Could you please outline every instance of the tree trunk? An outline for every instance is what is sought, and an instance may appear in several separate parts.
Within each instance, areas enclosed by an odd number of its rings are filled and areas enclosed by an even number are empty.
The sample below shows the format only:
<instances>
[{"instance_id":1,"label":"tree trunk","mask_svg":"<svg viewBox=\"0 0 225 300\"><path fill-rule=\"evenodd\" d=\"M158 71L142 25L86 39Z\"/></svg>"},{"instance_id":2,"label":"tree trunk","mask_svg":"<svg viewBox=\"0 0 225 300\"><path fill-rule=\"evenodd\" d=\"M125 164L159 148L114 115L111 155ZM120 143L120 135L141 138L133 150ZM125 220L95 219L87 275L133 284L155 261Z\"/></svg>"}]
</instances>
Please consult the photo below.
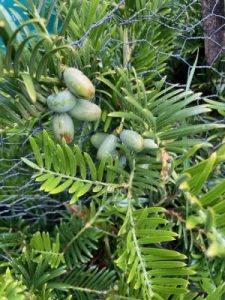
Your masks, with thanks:
<instances>
[{"instance_id":1,"label":"tree trunk","mask_svg":"<svg viewBox=\"0 0 225 300\"><path fill-rule=\"evenodd\" d=\"M224 49L222 49L224 45L224 35L225 31L224 28L225 24L224 5L224 0L202 0L202 7L203 23L205 42L205 53L206 61L208 65L212 65L217 58Z\"/></svg>"}]
</instances>

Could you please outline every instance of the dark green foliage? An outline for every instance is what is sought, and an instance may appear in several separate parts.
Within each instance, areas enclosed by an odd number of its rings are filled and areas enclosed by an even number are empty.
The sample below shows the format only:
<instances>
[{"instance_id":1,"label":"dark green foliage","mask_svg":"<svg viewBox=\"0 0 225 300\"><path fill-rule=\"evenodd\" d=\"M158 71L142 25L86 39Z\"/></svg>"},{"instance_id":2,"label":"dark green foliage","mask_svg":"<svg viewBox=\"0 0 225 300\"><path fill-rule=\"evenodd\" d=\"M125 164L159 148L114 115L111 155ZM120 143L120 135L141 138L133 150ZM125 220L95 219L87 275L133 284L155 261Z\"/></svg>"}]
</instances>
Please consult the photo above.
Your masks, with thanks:
<instances>
[{"instance_id":1,"label":"dark green foliage","mask_svg":"<svg viewBox=\"0 0 225 300\"><path fill-rule=\"evenodd\" d=\"M214 99L205 99L201 93L201 85L197 86L195 74L200 53L196 56L197 42L183 48L180 44L186 36L180 34L187 21L194 22L199 19L200 7L196 2L189 7L187 1L150 1L144 0L110 1L106 0L60 1L27 1L26 5L16 2L25 13L22 17L12 9L12 18L0 5L0 27L3 20L4 25L1 35L5 44L5 49L0 58L0 125L3 141L8 140L7 150L2 146L0 173L3 178L3 192L0 196L1 205L8 196L12 204L17 201L20 185L27 180L33 179L24 189L29 195L29 203L22 207L23 221L14 211L9 213L17 215L16 222L0 221L0 299L35 299L39 300L70 299L191 300L221 300L225 298L224 273L225 242L224 167L224 121L219 117L224 115L225 104ZM75 137L72 144L57 143L53 136L51 127L52 113L47 109L46 100L49 95L65 89L62 74L66 66L79 68L92 81L96 88L95 102L102 108L102 118L94 123L74 121ZM177 50L182 51L195 62L189 73L185 88L167 82L166 76L172 77L171 67ZM98 161L97 151L90 143L91 136L99 131L119 137L115 154ZM152 139L157 146L155 149L146 149L137 153L127 148L119 139L122 129L134 130L144 138ZM17 158L19 176L9 176L13 158ZM34 204L36 221L28 222L26 214ZM186 14L176 19L182 5L187 5ZM175 31L173 21L175 17L179 31ZM50 217L46 212L53 214L57 218Z\"/></svg>"},{"instance_id":2,"label":"dark green foliage","mask_svg":"<svg viewBox=\"0 0 225 300\"><path fill-rule=\"evenodd\" d=\"M73 217L66 222L64 221L61 223L58 230L61 238L61 243L64 250L64 254L67 266L71 268L71 269L75 267L88 262L93 256L93 252L98 249L97 244L98 241L102 235L100 231L93 227L83 227L85 226L81 219Z\"/></svg>"}]
</instances>

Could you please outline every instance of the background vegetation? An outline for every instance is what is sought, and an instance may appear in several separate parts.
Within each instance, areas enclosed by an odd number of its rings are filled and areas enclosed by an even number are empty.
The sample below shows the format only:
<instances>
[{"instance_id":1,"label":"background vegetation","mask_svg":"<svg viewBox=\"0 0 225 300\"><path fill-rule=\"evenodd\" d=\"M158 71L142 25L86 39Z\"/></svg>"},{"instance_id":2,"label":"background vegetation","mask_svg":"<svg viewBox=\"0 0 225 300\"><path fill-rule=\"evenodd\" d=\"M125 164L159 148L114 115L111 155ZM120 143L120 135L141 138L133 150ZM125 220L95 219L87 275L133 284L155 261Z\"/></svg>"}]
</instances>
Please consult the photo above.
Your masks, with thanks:
<instances>
[{"instance_id":1,"label":"background vegetation","mask_svg":"<svg viewBox=\"0 0 225 300\"><path fill-rule=\"evenodd\" d=\"M142 0L112 1L108 0L56 1L27 1L14 1L15 6L10 9L0 6L0 33L2 41L0 56L0 128L1 132L0 199L0 299L86 299L159 299L178 300L225 299L224 267L225 241L224 163L225 159L224 132L224 90L223 55L209 67L204 54L204 41L201 20L201 5L200 1ZM66 65L78 68L90 78L96 87L96 102L103 111L101 120L94 123L75 122L75 142L70 145L56 143L51 129L52 113L47 110L46 102L47 96L65 87L61 72ZM123 145L118 149L119 155L114 159L96 160L96 151L90 142L91 135L96 132L119 133L123 128L135 130L145 137L152 138L158 144L158 149L137 153L132 152ZM120 158L126 161L123 165Z\"/></svg>"}]
</instances>

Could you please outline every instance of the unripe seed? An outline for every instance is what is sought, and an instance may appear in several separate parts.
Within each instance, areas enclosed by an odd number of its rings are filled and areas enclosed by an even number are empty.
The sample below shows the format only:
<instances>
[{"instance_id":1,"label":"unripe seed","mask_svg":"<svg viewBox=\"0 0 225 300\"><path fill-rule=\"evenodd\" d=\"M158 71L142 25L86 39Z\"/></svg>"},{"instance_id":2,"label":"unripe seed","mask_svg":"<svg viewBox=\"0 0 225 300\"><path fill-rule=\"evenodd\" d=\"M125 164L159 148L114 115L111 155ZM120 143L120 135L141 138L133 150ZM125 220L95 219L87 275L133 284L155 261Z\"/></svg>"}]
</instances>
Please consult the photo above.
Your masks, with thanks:
<instances>
[{"instance_id":1,"label":"unripe seed","mask_svg":"<svg viewBox=\"0 0 225 300\"><path fill-rule=\"evenodd\" d=\"M70 110L74 107L76 103L76 99L70 91L66 90L63 91L58 93L59 94L54 95L50 95L47 100L47 104L50 109L55 112L62 113L66 112Z\"/></svg>"},{"instance_id":2,"label":"unripe seed","mask_svg":"<svg viewBox=\"0 0 225 300\"><path fill-rule=\"evenodd\" d=\"M157 149L158 147L158 146L154 141L153 139L144 139L144 148L147 149Z\"/></svg>"},{"instance_id":3,"label":"unripe seed","mask_svg":"<svg viewBox=\"0 0 225 300\"><path fill-rule=\"evenodd\" d=\"M100 161L101 160L109 156L114 154L115 152L116 147L118 139L115 135L111 134L109 135L108 135L100 146L97 153L97 157Z\"/></svg>"},{"instance_id":4,"label":"unripe seed","mask_svg":"<svg viewBox=\"0 0 225 300\"><path fill-rule=\"evenodd\" d=\"M68 114L64 113L62 114L56 114L53 118L53 131L56 139L61 142L63 141L63 138L66 142L67 143L71 143L74 137L74 125L72 119Z\"/></svg>"},{"instance_id":5,"label":"unripe seed","mask_svg":"<svg viewBox=\"0 0 225 300\"><path fill-rule=\"evenodd\" d=\"M123 199L125 200L122 200L116 203L116 205L120 207L127 208L127 207L129 203L128 199Z\"/></svg>"},{"instance_id":6,"label":"unripe seed","mask_svg":"<svg viewBox=\"0 0 225 300\"><path fill-rule=\"evenodd\" d=\"M71 116L79 120L84 121L95 121L99 119L101 115L101 108L95 104L83 99L78 99L76 104L73 108L69 113Z\"/></svg>"},{"instance_id":7,"label":"unripe seed","mask_svg":"<svg viewBox=\"0 0 225 300\"><path fill-rule=\"evenodd\" d=\"M119 152L115 149L114 149L111 154L113 158L119 157Z\"/></svg>"},{"instance_id":8,"label":"unripe seed","mask_svg":"<svg viewBox=\"0 0 225 300\"><path fill-rule=\"evenodd\" d=\"M136 151L134 152L139 152L143 150L144 148L144 140L141 135L136 132L137 131L129 130L123 130L120 135L120 138L123 144L127 146L130 149Z\"/></svg>"},{"instance_id":9,"label":"unripe seed","mask_svg":"<svg viewBox=\"0 0 225 300\"><path fill-rule=\"evenodd\" d=\"M89 99L93 98L95 94L95 88L92 83L86 75L85 75L79 70L75 68L66 68L64 72L64 80L66 85L72 93L76 94L75 95L83 97Z\"/></svg>"},{"instance_id":10,"label":"unripe seed","mask_svg":"<svg viewBox=\"0 0 225 300\"><path fill-rule=\"evenodd\" d=\"M101 144L102 144L105 139L109 134L105 133L97 133L93 135L92 136L90 140L93 146L98 149Z\"/></svg>"},{"instance_id":11,"label":"unripe seed","mask_svg":"<svg viewBox=\"0 0 225 300\"><path fill-rule=\"evenodd\" d=\"M136 166L142 169L149 169L149 164L139 164Z\"/></svg>"},{"instance_id":12,"label":"unripe seed","mask_svg":"<svg viewBox=\"0 0 225 300\"><path fill-rule=\"evenodd\" d=\"M127 159L125 155L122 155L119 160L119 164L120 168L124 169L126 165L127 161Z\"/></svg>"}]
</instances>

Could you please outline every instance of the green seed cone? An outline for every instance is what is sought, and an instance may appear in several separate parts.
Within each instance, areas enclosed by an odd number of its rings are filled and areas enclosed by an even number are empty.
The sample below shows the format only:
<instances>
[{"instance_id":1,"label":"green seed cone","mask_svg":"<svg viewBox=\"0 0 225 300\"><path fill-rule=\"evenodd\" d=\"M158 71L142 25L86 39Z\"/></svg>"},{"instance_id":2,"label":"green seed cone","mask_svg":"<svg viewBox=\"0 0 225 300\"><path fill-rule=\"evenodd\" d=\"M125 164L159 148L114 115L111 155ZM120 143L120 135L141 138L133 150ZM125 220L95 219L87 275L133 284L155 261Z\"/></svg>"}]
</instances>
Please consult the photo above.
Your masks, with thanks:
<instances>
[{"instance_id":1,"label":"green seed cone","mask_svg":"<svg viewBox=\"0 0 225 300\"><path fill-rule=\"evenodd\" d=\"M92 135L91 139L91 143L94 147L98 149L100 145L101 145L108 135L107 133L97 133L93 135Z\"/></svg>"},{"instance_id":2,"label":"green seed cone","mask_svg":"<svg viewBox=\"0 0 225 300\"><path fill-rule=\"evenodd\" d=\"M85 75L79 70L75 68L66 68L64 72L64 80L66 85L71 92L78 96L80 96L89 99L93 98L95 94L95 88L92 83L86 75Z\"/></svg>"},{"instance_id":3,"label":"green seed cone","mask_svg":"<svg viewBox=\"0 0 225 300\"><path fill-rule=\"evenodd\" d=\"M76 99L70 91L66 90L63 91L58 93L59 94L54 95L50 95L47 100L47 104L49 108L53 111L58 113L62 113L66 112L70 110L74 107L76 103Z\"/></svg>"},{"instance_id":4,"label":"green seed cone","mask_svg":"<svg viewBox=\"0 0 225 300\"><path fill-rule=\"evenodd\" d=\"M136 132L137 131L129 130L123 130L120 135L120 138L123 144L127 146L130 149L136 151L134 152L139 152L143 150L144 148L144 140L141 135Z\"/></svg>"},{"instance_id":5,"label":"green seed cone","mask_svg":"<svg viewBox=\"0 0 225 300\"><path fill-rule=\"evenodd\" d=\"M153 141L155 140L149 139L144 139L144 149L157 149L158 147L158 145Z\"/></svg>"},{"instance_id":6,"label":"green seed cone","mask_svg":"<svg viewBox=\"0 0 225 300\"><path fill-rule=\"evenodd\" d=\"M58 141L62 142L63 140L64 139L66 143L71 143L74 137L74 125L72 119L68 114L64 113L60 114L56 114L53 118L53 130L55 137Z\"/></svg>"},{"instance_id":7,"label":"green seed cone","mask_svg":"<svg viewBox=\"0 0 225 300\"><path fill-rule=\"evenodd\" d=\"M73 108L69 113L71 116L79 120L84 121L95 121L99 119L101 115L101 111L100 107L95 104L83 99L78 99L76 104Z\"/></svg>"},{"instance_id":8,"label":"green seed cone","mask_svg":"<svg viewBox=\"0 0 225 300\"><path fill-rule=\"evenodd\" d=\"M118 139L115 135L111 134L109 135L108 135L100 146L97 153L97 157L100 161L101 160L111 155L114 155Z\"/></svg>"}]
</instances>

